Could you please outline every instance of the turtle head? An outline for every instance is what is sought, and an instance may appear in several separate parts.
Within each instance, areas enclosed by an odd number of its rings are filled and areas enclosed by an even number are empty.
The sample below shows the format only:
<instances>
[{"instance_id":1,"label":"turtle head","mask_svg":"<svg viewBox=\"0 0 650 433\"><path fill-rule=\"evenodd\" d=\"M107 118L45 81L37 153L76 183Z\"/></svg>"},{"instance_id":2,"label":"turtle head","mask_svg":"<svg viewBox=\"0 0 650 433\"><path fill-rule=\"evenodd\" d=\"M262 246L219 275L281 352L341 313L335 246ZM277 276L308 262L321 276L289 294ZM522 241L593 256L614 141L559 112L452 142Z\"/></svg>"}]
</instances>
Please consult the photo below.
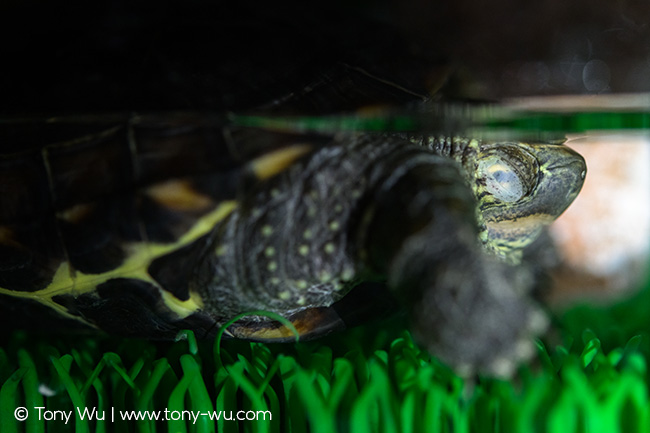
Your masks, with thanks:
<instances>
[{"instance_id":1,"label":"turtle head","mask_svg":"<svg viewBox=\"0 0 650 433\"><path fill-rule=\"evenodd\" d=\"M479 218L486 228L481 237L487 247L498 255L510 261L517 261L522 249L532 243L546 226L555 220L574 200L582 187L586 173L586 165L584 159L577 153L561 144L511 142L482 143L477 155L475 176L476 186L475 190L479 205Z\"/></svg>"}]
</instances>

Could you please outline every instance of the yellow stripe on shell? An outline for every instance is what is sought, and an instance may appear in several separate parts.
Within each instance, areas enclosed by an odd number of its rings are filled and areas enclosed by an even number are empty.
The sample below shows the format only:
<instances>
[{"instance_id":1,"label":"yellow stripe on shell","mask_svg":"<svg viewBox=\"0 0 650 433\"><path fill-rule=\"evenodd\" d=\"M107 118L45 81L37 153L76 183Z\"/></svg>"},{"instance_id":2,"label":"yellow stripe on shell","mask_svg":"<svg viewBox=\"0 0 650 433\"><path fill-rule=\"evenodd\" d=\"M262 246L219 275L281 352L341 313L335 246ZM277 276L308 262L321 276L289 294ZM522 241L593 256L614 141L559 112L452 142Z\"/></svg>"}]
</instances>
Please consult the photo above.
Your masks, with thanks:
<instances>
[{"instance_id":1,"label":"yellow stripe on shell","mask_svg":"<svg viewBox=\"0 0 650 433\"><path fill-rule=\"evenodd\" d=\"M179 211L200 211L205 209L212 205L213 203L211 198L193 189L189 181L182 179L174 179L167 181L158 183L146 189L145 193L155 201L167 208Z\"/></svg>"},{"instance_id":2,"label":"yellow stripe on shell","mask_svg":"<svg viewBox=\"0 0 650 433\"><path fill-rule=\"evenodd\" d=\"M312 147L306 144L297 144L292 146L283 148L273 152L268 153L253 160L250 165L256 177L262 180L267 179L285 170L299 158L311 151Z\"/></svg>"},{"instance_id":3,"label":"yellow stripe on shell","mask_svg":"<svg viewBox=\"0 0 650 433\"><path fill-rule=\"evenodd\" d=\"M57 311L64 316L84 322L82 318L71 314L61 305L53 301L53 296L69 294L76 296L92 292L97 286L115 278L135 279L148 282L158 288L165 305L182 319L203 307L203 301L197 293L191 292L188 300L182 301L175 297L172 293L165 290L148 274L147 270L152 261L184 246L198 239L209 232L217 223L227 217L236 207L236 201L225 201L212 211L202 217L182 236L175 242L167 244L159 244L135 243L127 246L129 254L119 267L101 274L87 274L71 270L68 262L62 262L54 275L51 283L44 289L32 292L18 291L0 288L0 294L4 294L9 296L34 300Z\"/></svg>"},{"instance_id":4,"label":"yellow stripe on shell","mask_svg":"<svg viewBox=\"0 0 650 433\"><path fill-rule=\"evenodd\" d=\"M72 206L68 208L63 211L57 213L57 217L68 222L73 224L78 223L84 220L88 215L92 213L94 206L93 204L84 203Z\"/></svg>"}]
</instances>

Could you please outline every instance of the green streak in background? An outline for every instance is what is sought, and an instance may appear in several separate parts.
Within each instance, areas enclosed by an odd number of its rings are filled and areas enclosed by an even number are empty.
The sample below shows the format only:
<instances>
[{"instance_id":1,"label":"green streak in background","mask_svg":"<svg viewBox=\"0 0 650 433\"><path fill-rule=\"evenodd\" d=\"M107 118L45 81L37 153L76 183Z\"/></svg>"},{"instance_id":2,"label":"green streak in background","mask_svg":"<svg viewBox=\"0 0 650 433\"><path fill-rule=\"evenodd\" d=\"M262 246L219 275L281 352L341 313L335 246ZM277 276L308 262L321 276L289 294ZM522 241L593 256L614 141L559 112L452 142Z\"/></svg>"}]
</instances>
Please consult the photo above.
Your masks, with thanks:
<instances>
[{"instance_id":1,"label":"green streak in background","mask_svg":"<svg viewBox=\"0 0 650 433\"><path fill-rule=\"evenodd\" d=\"M526 133L544 132L580 133L588 131L611 130L650 130L650 111L587 111L565 112L541 112L522 110L511 110L495 105L437 105L430 106L426 105L410 109L398 109L390 108L374 110L372 114L354 113L341 115L307 116L231 115L230 119L236 125L291 132L315 132L326 133L359 131L360 132L407 132L456 133L461 134L465 131L506 131L510 133L522 132Z\"/></svg>"},{"instance_id":2,"label":"green streak in background","mask_svg":"<svg viewBox=\"0 0 650 433\"><path fill-rule=\"evenodd\" d=\"M510 119L502 119L488 120L485 126L492 128L503 128L521 131L533 131L537 130L546 131L582 132L598 130L637 130L650 129L650 112L575 112L573 113L523 113Z\"/></svg>"}]
</instances>

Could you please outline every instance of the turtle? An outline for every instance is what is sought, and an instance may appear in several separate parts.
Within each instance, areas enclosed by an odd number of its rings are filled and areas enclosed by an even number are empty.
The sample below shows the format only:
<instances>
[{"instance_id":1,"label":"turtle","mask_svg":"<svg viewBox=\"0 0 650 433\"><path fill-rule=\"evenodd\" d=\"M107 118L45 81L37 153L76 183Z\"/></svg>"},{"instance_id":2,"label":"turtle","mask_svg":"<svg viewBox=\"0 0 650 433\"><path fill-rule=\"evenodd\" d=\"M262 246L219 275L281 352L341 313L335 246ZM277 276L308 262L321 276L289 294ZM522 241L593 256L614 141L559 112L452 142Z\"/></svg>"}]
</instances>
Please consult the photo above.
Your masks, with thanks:
<instances>
[{"instance_id":1,"label":"turtle","mask_svg":"<svg viewBox=\"0 0 650 433\"><path fill-rule=\"evenodd\" d=\"M336 304L363 282L383 283L408 310L417 336L433 353L454 363L485 364L494 372L503 358L519 359L521 348L512 344L541 330L543 319L525 292L533 286L528 273L515 264L522 249L576 197L585 175L583 158L561 144L498 142L428 136L416 138L381 134L341 134L310 137L228 126L222 118L190 112L165 115L130 115L115 123L87 122L97 131L2 157L0 175L3 194L0 204L0 293L2 297L47 307L62 316L114 334L168 340L187 327L205 338L238 314L262 310L278 313L291 321L303 339L319 336L345 326ZM238 321L226 331L234 337L271 341L291 339L293 331L267 317L256 315ZM84 119L52 118L45 122L48 137L83 123ZM365 296L383 296L379 289Z\"/></svg>"},{"instance_id":2,"label":"turtle","mask_svg":"<svg viewBox=\"0 0 650 433\"><path fill-rule=\"evenodd\" d=\"M370 132L366 131L307 132L242 126L230 111L184 111L156 113L96 114L4 118L0 127L4 146L0 161L0 304L4 315L42 327L50 315L64 322L117 335L151 339L172 339L183 329L192 329L198 337L210 337L235 317L245 316L226 328L227 336L258 341L289 341L296 331L302 340L318 337L345 327L380 308L406 310L415 336L430 352L462 370L505 374L517 360L531 355L531 337L543 331L547 321L530 293L536 286L533 270L520 264L523 250L577 197L586 173L584 159L563 144L512 140L490 141L429 131ZM249 107L270 117L279 113L335 112L379 102L395 105L429 103L430 98L346 62L336 62L307 86L271 97L270 102ZM273 312L290 320L294 330L258 312Z\"/></svg>"}]
</instances>

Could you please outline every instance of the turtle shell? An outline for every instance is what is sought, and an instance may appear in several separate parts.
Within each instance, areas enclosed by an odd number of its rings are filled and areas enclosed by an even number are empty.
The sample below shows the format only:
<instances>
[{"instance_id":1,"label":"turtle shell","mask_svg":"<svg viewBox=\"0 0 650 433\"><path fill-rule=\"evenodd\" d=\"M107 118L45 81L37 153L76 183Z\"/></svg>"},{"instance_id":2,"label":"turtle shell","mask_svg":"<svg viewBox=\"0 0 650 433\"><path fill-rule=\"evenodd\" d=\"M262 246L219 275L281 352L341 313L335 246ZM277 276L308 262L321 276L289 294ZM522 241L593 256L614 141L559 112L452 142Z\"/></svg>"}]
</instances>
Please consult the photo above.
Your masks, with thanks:
<instances>
[{"instance_id":1,"label":"turtle shell","mask_svg":"<svg viewBox=\"0 0 650 433\"><path fill-rule=\"evenodd\" d=\"M41 327L51 313L113 333L154 338L172 338L180 329L189 328L204 336L216 331L215 316L201 313L203 301L188 288L187 277L196 262L196 243L202 243L217 224L226 218L253 185L279 174L298 160L331 141L331 136L277 132L233 126L226 114L179 112L163 114L127 114L45 117L5 118L1 126L3 153L0 157L0 183L4 187L0 206L0 303L13 326L27 323ZM329 100L324 112L335 106L330 95L346 94L340 103L368 104L381 100L393 103L424 98L347 65L338 64L329 71L327 83L320 79L311 90L284 98L282 110L292 112L317 100ZM335 307L307 309L290 318L303 336L315 336L345 326L341 316L348 316L347 323L363 321L366 316L382 315L391 303L388 293L375 303L360 303L353 298ZM290 330L279 324L253 321L233 326L233 332L243 338L282 339L292 337ZM363 297L361 288L355 297Z\"/></svg>"},{"instance_id":2,"label":"turtle shell","mask_svg":"<svg viewBox=\"0 0 650 433\"><path fill-rule=\"evenodd\" d=\"M348 21L345 31L334 30L320 12L303 10L297 2L283 11L248 5L222 5L195 1L178 10L159 9L105 10L97 4L70 12L58 7L42 15L58 18L38 21L27 7L11 4L6 12L33 30L34 39L18 41L12 52L30 52L37 61L11 61L3 83L15 83L5 89L0 128L0 265L0 307L8 325L23 323L45 329L50 313L117 333L156 338L171 338L179 328L191 328L206 334L215 327L214 319L194 313L201 308L180 279L186 274L184 251L237 206L242 188L284 170L290 163L324 142L323 137L299 136L232 127L227 120L227 110L317 114L346 111L373 104L398 104L421 99L422 86L403 87L392 84L392 79L421 84L424 67L392 68L395 60L405 57L394 31L351 16L331 19ZM185 110L189 109L211 110L160 114L94 114L113 110ZM394 57L379 61L374 52L389 42ZM40 116L44 112L73 112L72 116ZM40 63L54 66L42 77ZM93 53L93 62L85 61L82 53ZM391 79L376 79L377 71ZM322 323L339 320L326 317Z\"/></svg>"},{"instance_id":3,"label":"turtle shell","mask_svg":"<svg viewBox=\"0 0 650 433\"><path fill-rule=\"evenodd\" d=\"M0 184L4 187L0 207L0 290L3 308L15 312L4 316L16 319L15 309L27 311L23 306L45 306L65 317L83 322L110 332L154 338L172 338L179 329L191 328L202 334L214 329L214 319L200 314L201 300L192 295L183 279L195 261L186 248L202 239L235 208L243 186L272 177L324 140L315 138L305 145L305 136L298 141L293 136L262 131L241 133L224 125L224 118L193 113L147 116L70 117L41 119L17 119L2 126L6 136L20 137L12 143L23 150L0 156Z\"/></svg>"}]
</instances>

